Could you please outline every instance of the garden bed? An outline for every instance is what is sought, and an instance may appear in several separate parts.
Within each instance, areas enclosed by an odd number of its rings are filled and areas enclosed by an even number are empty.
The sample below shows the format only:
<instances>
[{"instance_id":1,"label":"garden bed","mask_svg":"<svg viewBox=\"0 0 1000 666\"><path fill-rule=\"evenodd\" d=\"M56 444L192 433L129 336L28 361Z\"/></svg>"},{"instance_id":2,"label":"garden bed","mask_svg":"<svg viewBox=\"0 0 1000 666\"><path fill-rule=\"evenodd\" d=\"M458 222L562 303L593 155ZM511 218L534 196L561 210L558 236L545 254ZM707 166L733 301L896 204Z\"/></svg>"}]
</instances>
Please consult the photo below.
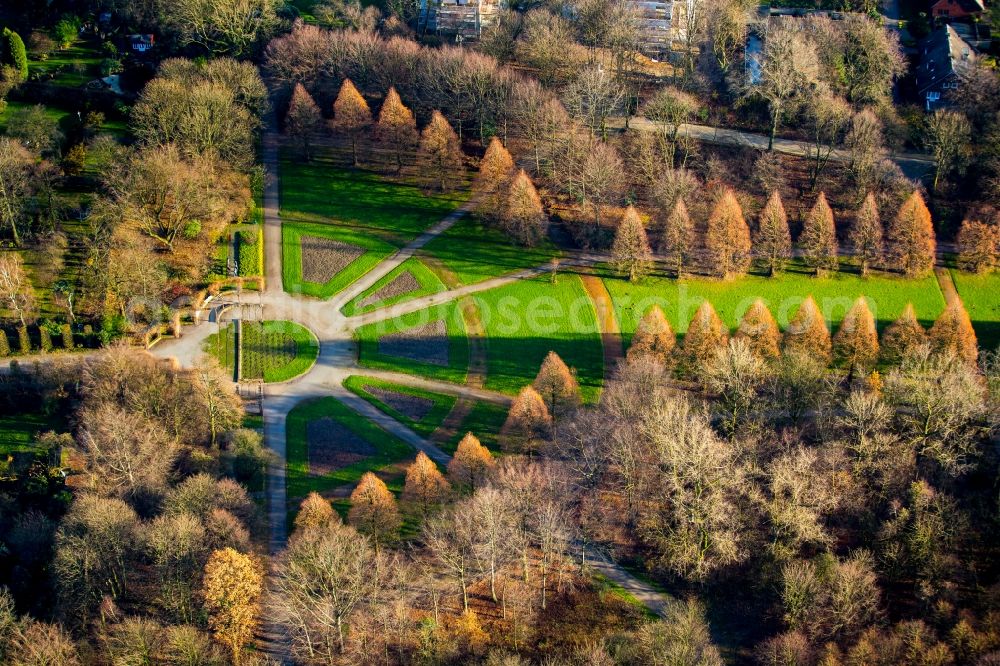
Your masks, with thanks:
<instances>
[{"instance_id":1,"label":"garden bed","mask_svg":"<svg viewBox=\"0 0 1000 666\"><path fill-rule=\"evenodd\" d=\"M455 397L370 377L358 376L349 376L344 384L345 387L380 410L423 436L428 436L437 429L453 409L457 400Z\"/></svg>"},{"instance_id":2,"label":"garden bed","mask_svg":"<svg viewBox=\"0 0 1000 666\"><path fill-rule=\"evenodd\" d=\"M445 322L439 319L434 321L398 332L385 335L378 340L378 351L382 355L408 359L419 362L444 367L449 366L449 346Z\"/></svg>"},{"instance_id":3,"label":"garden bed","mask_svg":"<svg viewBox=\"0 0 1000 666\"><path fill-rule=\"evenodd\" d=\"M315 476L322 476L364 460L376 453L376 448L362 437L343 424L329 417L323 417L307 423L306 427L309 473Z\"/></svg>"},{"instance_id":4,"label":"garden bed","mask_svg":"<svg viewBox=\"0 0 1000 666\"><path fill-rule=\"evenodd\" d=\"M365 253L364 248L337 241L333 239L307 235L303 235L301 239L301 271L302 279L308 282L320 284L328 282Z\"/></svg>"}]
</instances>

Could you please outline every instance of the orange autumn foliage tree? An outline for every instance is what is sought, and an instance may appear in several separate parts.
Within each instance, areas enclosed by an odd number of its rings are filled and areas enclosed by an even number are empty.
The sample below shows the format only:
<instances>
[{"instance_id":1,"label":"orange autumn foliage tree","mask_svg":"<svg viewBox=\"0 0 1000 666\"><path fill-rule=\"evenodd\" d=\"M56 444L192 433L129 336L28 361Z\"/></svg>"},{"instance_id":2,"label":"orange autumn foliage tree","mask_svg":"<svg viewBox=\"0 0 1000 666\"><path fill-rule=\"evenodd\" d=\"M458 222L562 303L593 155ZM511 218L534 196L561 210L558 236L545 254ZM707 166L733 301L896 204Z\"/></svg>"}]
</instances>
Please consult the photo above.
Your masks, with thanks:
<instances>
[{"instance_id":1,"label":"orange autumn foliage tree","mask_svg":"<svg viewBox=\"0 0 1000 666\"><path fill-rule=\"evenodd\" d=\"M228 547L213 552L205 565L202 592L209 626L217 640L229 649L234 663L239 663L244 647L253 639L258 621L259 603L263 589L263 566L252 556L241 553Z\"/></svg>"},{"instance_id":2,"label":"orange autumn foliage tree","mask_svg":"<svg viewBox=\"0 0 1000 666\"><path fill-rule=\"evenodd\" d=\"M422 131L420 140L419 153L426 165L427 170L437 182L441 191L447 191L462 167L462 154L459 138L449 123L439 111L435 110L428 125Z\"/></svg>"},{"instance_id":3,"label":"orange autumn foliage tree","mask_svg":"<svg viewBox=\"0 0 1000 666\"><path fill-rule=\"evenodd\" d=\"M512 403L505 421L500 431L499 441L502 449L509 452L530 454L536 452L551 430L552 418L541 395L532 386L525 386Z\"/></svg>"},{"instance_id":4,"label":"orange autumn foliage tree","mask_svg":"<svg viewBox=\"0 0 1000 666\"><path fill-rule=\"evenodd\" d=\"M928 337L933 351L939 354L952 354L971 365L976 364L978 357L978 341L968 314L960 302L954 302L945 309L934 323L928 333Z\"/></svg>"},{"instance_id":5,"label":"orange autumn foliage tree","mask_svg":"<svg viewBox=\"0 0 1000 666\"><path fill-rule=\"evenodd\" d=\"M377 140L386 148L394 153L397 173L402 170L402 154L416 143L418 136L415 117L411 110L405 106L394 87L390 87L380 111L375 130Z\"/></svg>"},{"instance_id":6,"label":"orange autumn foliage tree","mask_svg":"<svg viewBox=\"0 0 1000 666\"><path fill-rule=\"evenodd\" d=\"M889 226L886 234L888 263L893 268L904 273L908 276L916 276L925 274L933 268L936 250L936 242L931 215L919 191L914 191L901 208L897 215Z\"/></svg>"},{"instance_id":7,"label":"orange autumn foliage tree","mask_svg":"<svg viewBox=\"0 0 1000 666\"><path fill-rule=\"evenodd\" d=\"M959 253L958 260L959 266L964 270L979 273L987 272L994 269L997 265L998 251L1000 247L1000 225L990 224L975 220L966 219L962 222L957 239Z\"/></svg>"},{"instance_id":8,"label":"orange autumn foliage tree","mask_svg":"<svg viewBox=\"0 0 1000 666\"><path fill-rule=\"evenodd\" d=\"M498 137L493 137L490 142L479 165L479 169L472 185L473 194L479 197L477 209L480 213L488 218L498 221L502 216L502 211L505 201L504 195L509 188L509 184L514 175L515 165L513 158Z\"/></svg>"},{"instance_id":9,"label":"orange autumn foliage tree","mask_svg":"<svg viewBox=\"0 0 1000 666\"><path fill-rule=\"evenodd\" d=\"M435 463L423 452L419 452L413 463L407 468L404 487L400 498L405 502L417 507L421 516L426 518L433 508L441 504L447 497L451 490L451 486L440 471Z\"/></svg>"},{"instance_id":10,"label":"orange autumn foliage tree","mask_svg":"<svg viewBox=\"0 0 1000 666\"><path fill-rule=\"evenodd\" d=\"M579 385L571 370L554 351L550 351L546 356L534 381L531 386L543 397L554 424L559 419L579 406L581 402L581 394Z\"/></svg>"},{"instance_id":11,"label":"orange autumn foliage tree","mask_svg":"<svg viewBox=\"0 0 1000 666\"><path fill-rule=\"evenodd\" d=\"M761 299L756 299L744 314L733 338L746 340L750 351L763 360L770 360L780 357L780 345L781 335L776 322L770 311Z\"/></svg>"},{"instance_id":12,"label":"orange autumn foliage tree","mask_svg":"<svg viewBox=\"0 0 1000 666\"><path fill-rule=\"evenodd\" d=\"M881 339L881 357L884 362L891 364L897 364L910 355L927 342L927 333L916 318L915 311L912 304L907 304L901 316L884 330Z\"/></svg>"},{"instance_id":13,"label":"orange autumn foliage tree","mask_svg":"<svg viewBox=\"0 0 1000 666\"><path fill-rule=\"evenodd\" d=\"M785 264L791 255L792 243L786 213L779 193L775 190L771 194L759 217L756 233L753 239L753 245L758 255L768 270L768 275L773 276L784 268Z\"/></svg>"},{"instance_id":14,"label":"orange autumn foliage tree","mask_svg":"<svg viewBox=\"0 0 1000 666\"><path fill-rule=\"evenodd\" d=\"M641 319L632 338L631 344L627 353L627 359L631 361L643 357L651 358L666 366L670 363L672 353L676 345L676 336L665 315L659 305L654 305Z\"/></svg>"},{"instance_id":15,"label":"orange autumn foliage tree","mask_svg":"<svg viewBox=\"0 0 1000 666\"><path fill-rule=\"evenodd\" d=\"M819 361L825 365L830 363L832 356L832 346L830 334L822 314L811 294L802 303L785 332L783 340L783 352L787 354L794 353Z\"/></svg>"},{"instance_id":16,"label":"orange autumn foliage tree","mask_svg":"<svg viewBox=\"0 0 1000 666\"><path fill-rule=\"evenodd\" d=\"M705 242L712 264L723 277L743 274L749 269L751 258L751 246L750 231L744 217L743 211L733 191L727 188L714 207L708 221Z\"/></svg>"},{"instance_id":17,"label":"orange autumn foliage tree","mask_svg":"<svg viewBox=\"0 0 1000 666\"><path fill-rule=\"evenodd\" d=\"M635 282L649 273L653 265L653 257L644 226L637 212L633 206L629 206L626 210L616 232L612 246L612 265L619 274L628 275L630 282Z\"/></svg>"},{"instance_id":18,"label":"orange autumn foliage tree","mask_svg":"<svg viewBox=\"0 0 1000 666\"><path fill-rule=\"evenodd\" d=\"M348 513L348 522L361 533L371 537L377 551L380 546L393 541L402 523L395 498L381 479L371 472L365 472L350 497L351 508Z\"/></svg>"},{"instance_id":19,"label":"orange autumn foliage tree","mask_svg":"<svg viewBox=\"0 0 1000 666\"><path fill-rule=\"evenodd\" d=\"M322 128L322 116L319 108L311 96L301 84L296 84L285 119L285 131L301 145L304 159L311 160L311 146L314 138Z\"/></svg>"},{"instance_id":20,"label":"orange autumn foliage tree","mask_svg":"<svg viewBox=\"0 0 1000 666\"><path fill-rule=\"evenodd\" d=\"M543 209L541 200L531 179L522 168L511 183L508 191L505 205L500 216L503 229L516 243L530 247L538 244L544 235L547 219Z\"/></svg>"},{"instance_id":21,"label":"orange autumn foliage tree","mask_svg":"<svg viewBox=\"0 0 1000 666\"><path fill-rule=\"evenodd\" d=\"M851 227L849 234L849 241L854 253L855 258L859 262L862 276L867 276L872 265L880 263L883 258L883 232L877 204L873 194L869 192L856 215L854 223Z\"/></svg>"},{"instance_id":22,"label":"orange autumn foliage tree","mask_svg":"<svg viewBox=\"0 0 1000 666\"><path fill-rule=\"evenodd\" d=\"M824 270L836 270L839 261L837 240L833 213L827 201L825 194L821 192L817 200L804 221L803 228L798 240L803 252L803 258L806 264L814 268L818 274Z\"/></svg>"},{"instance_id":23,"label":"orange autumn foliage tree","mask_svg":"<svg viewBox=\"0 0 1000 666\"><path fill-rule=\"evenodd\" d=\"M683 370L687 373L695 376L700 375L709 362L714 358L717 351L725 347L728 341L728 331L709 301L703 301L692 319L684 336L680 350Z\"/></svg>"},{"instance_id":24,"label":"orange autumn foliage tree","mask_svg":"<svg viewBox=\"0 0 1000 666\"><path fill-rule=\"evenodd\" d=\"M872 367L879 358L879 340L874 317L864 297L859 297L845 316L833 340L833 351L836 361L843 366L853 368L857 366L864 368Z\"/></svg>"},{"instance_id":25,"label":"orange autumn foliage tree","mask_svg":"<svg viewBox=\"0 0 1000 666\"><path fill-rule=\"evenodd\" d=\"M688 257L692 244L693 226L687 207L682 197L678 199L670 213L665 218L658 237L658 248L661 253L667 256L674 269L675 277L681 277L685 261Z\"/></svg>"},{"instance_id":26,"label":"orange autumn foliage tree","mask_svg":"<svg viewBox=\"0 0 1000 666\"><path fill-rule=\"evenodd\" d=\"M372 115L368 104L350 79L345 78L333 106L334 114L332 125L333 130L348 135L351 141L353 166L358 166L357 141L362 134L372 123Z\"/></svg>"},{"instance_id":27,"label":"orange autumn foliage tree","mask_svg":"<svg viewBox=\"0 0 1000 666\"><path fill-rule=\"evenodd\" d=\"M447 468L448 476L453 486L461 488L474 490L482 486L495 463L489 450L481 444L479 439L469 432L460 440L455 453Z\"/></svg>"},{"instance_id":28,"label":"orange autumn foliage tree","mask_svg":"<svg viewBox=\"0 0 1000 666\"><path fill-rule=\"evenodd\" d=\"M295 519L294 524L296 530L305 530L325 527L334 522L340 522L340 518L333 509L331 503L315 492L311 492L301 504Z\"/></svg>"}]
</instances>

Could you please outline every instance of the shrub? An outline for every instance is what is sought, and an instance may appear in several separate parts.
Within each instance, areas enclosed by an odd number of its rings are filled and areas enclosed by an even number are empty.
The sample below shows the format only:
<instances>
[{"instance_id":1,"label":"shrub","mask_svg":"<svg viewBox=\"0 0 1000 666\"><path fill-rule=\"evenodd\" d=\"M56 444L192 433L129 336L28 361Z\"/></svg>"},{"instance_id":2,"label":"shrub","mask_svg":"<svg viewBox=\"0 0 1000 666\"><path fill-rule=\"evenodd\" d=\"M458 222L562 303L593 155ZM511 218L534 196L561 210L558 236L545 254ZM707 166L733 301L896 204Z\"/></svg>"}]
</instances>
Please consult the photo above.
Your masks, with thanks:
<instances>
[{"instance_id":1,"label":"shrub","mask_svg":"<svg viewBox=\"0 0 1000 666\"><path fill-rule=\"evenodd\" d=\"M238 231L237 238L238 272L239 276L256 276L261 274L263 262L263 246L259 237L260 233L259 229Z\"/></svg>"},{"instance_id":2,"label":"shrub","mask_svg":"<svg viewBox=\"0 0 1000 666\"><path fill-rule=\"evenodd\" d=\"M74 16L68 16L59 21L53 29L53 35L60 47L64 49L72 45L78 36L81 24L79 18Z\"/></svg>"},{"instance_id":3,"label":"shrub","mask_svg":"<svg viewBox=\"0 0 1000 666\"><path fill-rule=\"evenodd\" d=\"M46 325L43 324L38 327L40 343L40 350L44 353L52 352L52 345L51 336Z\"/></svg>"},{"instance_id":4,"label":"shrub","mask_svg":"<svg viewBox=\"0 0 1000 666\"><path fill-rule=\"evenodd\" d=\"M27 327L22 325L18 327L18 336L19 352L22 354L27 354L31 352L31 346L30 339Z\"/></svg>"},{"instance_id":5,"label":"shrub","mask_svg":"<svg viewBox=\"0 0 1000 666\"><path fill-rule=\"evenodd\" d=\"M60 328L64 348L70 350L75 348L73 333L71 325L68 323L64 323Z\"/></svg>"},{"instance_id":6,"label":"shrub","mask_svg":"<svg viewBox=\"0 0 1000 666\"><path fill-rule=\"evenodd\" d=\"M3 32L4 52L4 61L12 66L17 72L21 81L27 80L28 75L28 63L26 51L24 43L21 37L15 32L5 28Z\"/></svg>"},{"instance_id":7,"label":"shrub","mask_svg":"<svg viewBox=\"0 0 1000 666\"><path fill-rule=\"evenodd\" d=\"M10 349L9 342L6 331L0 329L0 356L5 357L10 355Z\"/></svg>"},{"instance_id":8,"label":"shrub","mask_svg":"<svg viewBox=\"0 0 1000 666\"><path fill-rule=\"evenodd\" d=\"M83 172L87 155L86 146L82 143L77 143L67 153L63 159L62 166L64 173L69 176L76 176Z\"/></svg>"}]
</instances>

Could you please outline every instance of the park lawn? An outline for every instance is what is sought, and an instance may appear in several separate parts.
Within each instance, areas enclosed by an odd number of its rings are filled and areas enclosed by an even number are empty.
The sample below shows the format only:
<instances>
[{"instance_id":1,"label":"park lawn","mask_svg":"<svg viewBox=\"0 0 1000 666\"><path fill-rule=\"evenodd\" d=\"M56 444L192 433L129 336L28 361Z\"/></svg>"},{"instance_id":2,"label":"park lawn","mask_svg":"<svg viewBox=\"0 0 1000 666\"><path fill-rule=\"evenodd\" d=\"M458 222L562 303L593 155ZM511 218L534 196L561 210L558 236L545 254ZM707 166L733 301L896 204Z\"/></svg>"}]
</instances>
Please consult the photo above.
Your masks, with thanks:
<instances>
[{"instance_id":1,"label":"park lawn","mask_svg":"<svg viewBox=\"0 0 1000 666\"><path fill-rule=\"evenodd\" d=\"M242 338L241 342L242 358L241 379L261 379L266 383L286 381L302 374L309 370L315 362L319 352L319 344L314 334L306 328L293 322L285 321L265 321L263 322L244 322L242 326Z\"/></svg>"},{"instance_id":2,"label":"park lawn","mask_svg":"<svg viewBox=\"0 0 1000 666\"><path fill-rule=\"evenodd\" d=\"M221 326L218 331L208 336L202 344L203 351L218 362L220 366L231 373L235 373L235 356L236 352L235 329L234 324L228 323Z\"/></svg>"},{"instance_id":3,"label":"park lawn","mask_svg":"<svg viewBox=\"0 0 1000 666\"><path fill-rule=\"evenodd\" d=\"M469 345L460 307L453 301L430 308L407 314L391 319L367 324L356 329L354 334L359 346L359 366L406 373L464 385L467 376L469 359ZM384 335L400 332L439 320L444 320L449 350L447 367L408 358L387 355L379 352L378 341Z\"/></svg>"},{"instance_id":4,"label":"park lawn","mask_svg":"<svg viewBox=\"0 0 1000 666\"><path fill-rule=\"evenodd\" d=\"M435 258L444 269L454 274L460 284L471 284L520 270L548 264L553 257L559 256L559 251L548 239L538 248L528 248L514 244L499 230L482 224L477 218L465 216L449 229L423 247L420 253Z\"/></svg>"},{"instance_id":5,"label":"park lawn","mask_svg":"<svg viewBox=\"0 0 1000 666\"><path fill-rule=\"evenodd\" d=\"M0 456L5 456L17 453L31 452L40 450L36 443L38 435L43 432L51 430L59 432L65 429L66 425L62 418L57 415L47 415L40 412L23 412L16 414L0 414Z\"/></svg>"},{"instance_id":6,"label":"park lawn","mask_svg":"<svg viewBox=\"0 0 1000 666\"><path fill-rule=\"evenodd\" d=\"M419 186L391 179L369 171L347 169L321 156L307 163L294 158L294 151L286 151L281 161L281 216L286 219L331 221L337 224L358 227L368 234L374 234L400 246L449 214L469 196L465 191L440 194L428 194Z\"/></svg>"},{"instance_id":7,"label":"park lawn","mask_svg":"<svg viewBox=\"0 0 1000 666\"><path fill-rule=\"evenodd\" d=\"M411 257L390 272L342 308L343 315L354 316L427 295L443 291L447 288L437 275L417 259ZM370 303L362 307L361 303L390 283L398 276L407 271L411 273L420 285L418 289Z\"/></svg>"},{"instance_id":8,"label":"park lawn","mask_svg":"<svg viewBox=\"0 0 1000 666\"><path fill-rule=\"evenodd\" d=\"M952 269L951 273L954 283L973 324L980 347L987 349L997 349L1000 344L1000 273L973 274Z\"/></svg>"},{"instance_id":9,"label":"park lawn","mask_svg":"<svg viewBox=\"0 0 1000 666\"><path fill-rule=\"evenodd\" d=\"M482 444L495 453L499 450L497 442L499 432L506 419L508 410L505 406L487 402L476 402L454 434L448 441L440 443L440 448L450 454L454 454L458 443L466 433L471 432L479 439Z\"/></svg>"},{"instance_id":10,"label":"park lawn","mask_svg":"<svg viewBox=\"0 0 1000 666\"><path fill-rule=\"evenodd\" d=\"M289 498L300 498L312 491L323 492L343 485L356 483L365 472L378 470L411 457L415 452L410 446L332 397L324 397L300 403L289 412L286 423L287 460L286 475L286 489ZM307 429L308 422L329 416L372 445L376 453L357 462L321 476L312 475L309 471Z\"/></svg>"},{"instance_id":11,"label":"park lawn","mask_svg":"<svg viewBox=\"0 0 1000 666\"><path fill-rule=\"evenodd\" d=\"M257 277L263 275L264 257L264 246L262 225L256 224L240 224L231 228L231 232L236 235L238 275L242 277Z\"/></svg>"},{"instance_id":12,"label":"park lawn","mask_svg":"<svg viewBox=\"0 0 1000 666\"><path fill-rule=\"evenodd\" d=\"M864 294L880 329L897 319L908 302L913 304L918 318L926 325L932 323L946 306L934 274L916 280L877 274L865 279L856 274L841 271L822 279L795 267L772 278L754 275L728 281L699 278L688 278L680 281L663 277L650 277L633 284L618 277L605 277L604 282L612 298L617 319L627 346L640 319L654 305L660 306L677 333L684 333L697 308L705 300L710 301L722 320L731 330L735 329L746 309L758 298L764 299L782 329L793 318L802 300L811 294L830 324L835 328L858 297Z\"/></svg>"},{"instance_id":13,"label":"park lawn","mask_svg":"<svg viewBox=\"0 0 1000 666\"><path fill-rule=\"evenodd\" d=\"M282 269L284 289L290 293L299 293L325 299L333 296L354 282L395 251L397 247L357 227L350 227L310 222L292 222L285 220L282 225ZM302 277L302 248L301 243L303 235L328 238L365 249L364 253L337 273L327 283L306 282Z\"/></svg>"},{"instance_id":14,"label":"park lawn","mask_svg":"<svg viewBox=\"0 0 1000 666\"><path fill-rule=\"evenodd\" d=\"M453 408L457 400L455 397L366 376L351 375L344 382L345 387L383 412L423 436L428 436L438 428ZM375 395L368 391L372 388L387 390L430 400L434 405L425 416L419 420L415 420L386 404Z\"/></svg>"},{"instance_id":15,"label":"park lawn","mask_svg":"<svg viewBox=\"0 0 1000 666\"><path fill-rule=\"evenodd\" d=\"M593 303L585 291L578 275L562 274L554 285L547 275L519 281L474 295L486 334L487 373L486 388L513 395L533 381L547 353L554 350L569 367L575 370L585 402L595 402L599 396L604 374L602 344Z\"/></svg>"},{"instance_id":16,"label":"park lawn","mask_svg":"<svg viewBox=\"0 0 1000 666\"><path fill-rule=\"evenodd\" d=\"M103 56L100 51L100 42L96 39L79 40L67 48L54 50L45 61L29 59L29 75L43 76L49 73L55 73L51 79L43 79L47 83L63 87L74 88L80 87L101 76L100 66Z\"/></svg>"}]
</instances>

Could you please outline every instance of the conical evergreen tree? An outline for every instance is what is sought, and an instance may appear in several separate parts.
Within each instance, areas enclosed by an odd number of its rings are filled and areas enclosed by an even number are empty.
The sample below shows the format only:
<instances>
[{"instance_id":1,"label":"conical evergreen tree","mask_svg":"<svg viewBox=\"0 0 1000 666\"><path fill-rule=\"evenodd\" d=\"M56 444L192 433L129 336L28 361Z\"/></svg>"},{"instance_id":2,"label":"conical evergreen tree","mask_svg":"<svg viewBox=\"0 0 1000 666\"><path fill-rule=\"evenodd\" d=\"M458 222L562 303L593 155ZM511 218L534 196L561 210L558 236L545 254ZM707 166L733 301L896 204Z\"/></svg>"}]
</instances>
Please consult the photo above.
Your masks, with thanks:
<instances>
[{"instance_id":1,"label":"conical evergreen tree","mask_svg":"<svg viewBox=\"0 0 1000 666\"><path fill-rule=\"evenodd\" d=\"M867 276L872 265L880 263L883 259L883 233L877 205L874 195L870 192L866 197L856 216L849 235L849 240L855 256L859 263L862 276Z\"/></svg>"},{"instance_id":2,"label":"conical evergreen tree","mask_svg":"<svg viewBox=\"0 0 1000 666\"><path fill-rule=\"evenodd\" d=\"M799 238L799 244L803 252L803 258L807 265L816 268L817 275L824 270L836 270L838 263L838 249L833 212L828 203L825 194L821 192L816 202L804 221L802 232Z\"/></svg>"},{"instance_id":3,"label":"conical evergreen tree","mask_svg":"<svg viewBox=\"0 0 1000 666\"><path fill-rule=\"evenodd\" d=\"M510 185L505 208L503 214L502 225L504 229L515 242L530 247L538 244L544 236L547 220L540 198L529 176L521 169Z\"/></svg>"},{"instance_id":4,"label":"conical evergreen tree","mask_svg":"<svg viewBox=\"0 0 1000 666\"><path fill-rule=\"evenodd\" d=\"M998 264L998 250L1000 250L1000 224L990 224L975 220L964 219L961 225L957 239L959 252L958 263L963 270L979 273L991 271Z\"/></svg>"},{"instance_id":5,"label":"conical evergreen tree","mask_svg":"<svg viewBox=\"0 0 1000 666\"><path fill-rule=\"evenodd\" d=\"M674 270L675 277L681 277L684 265L690 251L694 229L688 210L683 198L679 198L671 211L664 220L658 240L658 250L667 257Z\"/></svg>"},{"instance_id":6,"label":"conical evergreen tree","mask_svg":"<svg viewBox=\"0 0 1000 666\"><path fill-rule=\"evenodd\" d=\"M751 245L750 232L741 207L733 191L727 188L716 204L708 220L705 243L713 265L722 276L727 278L731 276L744 274L748 270L751 259Z\"/></svg>"},{"instance_id":7,"label":"conical evergreen tree","mask_svg":"<svg viewBox=\"0 0 1000 666\"><path fill-rule=\"evenodd\" d=\"M653 266L653 258L645 229L635 207L629 206L626 210L616 232L612 247L612 264L618 273L622 275L628 275L630 282L634 282L649 274Z\"/></svg>"},{"instance_id":8,"label":"conical evergreen tree","mask_svg":"<svg viewBox=\"0 0 1000 666\"><path fill-rule=\"evenodd\" d=\"M887 258L891 267L904 273L910 277L925 274L934 267L936 244L931 215L920 192L915 191L903 205L887 231Z\"/></svg>"},{"instance_id":9,"label":"conical evergreen tree","mask_svg":"<svg viewBox=\"0 0 1000 666\"><path fill-rule=\"evenodd\" d=\"M874 318L865 298L860 296L845 316L833 340L833 350L836 361L843 366L853 368L868 368L873 366L879 358L879 348L878 335Z\"/></svg>"},{"instance_id":10,"label":"conical evergreen tree","mask_svg":"<svg viewBox=\"0 0 1000 666\"><path fill-rule=\"evenodd\" d=\"M676 345L676 336L662 310L658 305L654 305L643 317L639 323L633 336L627 355L628 360L633 360L640 357L649 357L666 366L670 363L672 353Z\"/></svg>"},{"instance_id":11,"label":"conical evergreen tree","mask_svg":"<svg viewBox=\"0 0 1000 666\"><path fill-rule=\"evenodd\" d=\"M961 303L956 301L950 304L941 314L932 326L929 332L929 341L934 352L940 354L952 354L972 365L976 364L978 357L978 345L977 338L969 317Z\"/></svg>"},{"instance_id":12,"label":"conical evergreen tree","mask_svg":"<svg viewBox=\"0 0 1000 666\"><path fill-rule=\"evenodd\" d=\"M710 302L706 300L702 303L692 319L684 336L680 350L682 370L688 374L698 376L713 358L718 350L724 348L728 342L728 331Z\"/></svg>"},{"instance_id":13,"label":"conical evergreen tree","mask_svg":"<svg viewBox=\"0 0 1000 666\"><path fill-rule=\"evenodd\" d=\"M785 264L791 255L792 243L786 213L780 196L777 191L773 191L760 215L756 233L753 243L754 249L763 262L771 277L784 268Z\"/></svg>"},{"instance_id":14,"label":"conical evergreen tree","mask_svg":"<svg viewBox=\"0 0 1000 666\"><path fill-rule=\"evenodd\" d=\"M427 171L437 183L441 191L445 191L455 177L456 173L462 166L462 155L460 143L457 135L448 122L440 112L435 109L430 121L421 134L419 152L426 165Z\"/></svg>"},{"instance_id":15,"label":"conical evergreen tree","mask_svg":"<svg viewBox=\"0 0 1000 666\"><path fill-rule=\"evenodd\" d=\"M500 431L499 443L505 452L530 454L535 452L551 431L552 420L545 402L539 393L530 386L525 386L512 403L506 419Z\"/></svg>"},{"instance_id":16,"label":"conical evergreen tree","mask_svg":"<svg viewBox=\"0 0 1000 666\"><path fill-rule=\"evenodd\" d=\"M890 364L897 364L928 342L927 333L916 318L915 311L912 304L908 303L900 317L883 331L881 342L881 357L884 362Z\"/></svg>"},{"instance_id":17,"label":"conical evergreen tree","mask_svg":"<svg viewBox=\"0 0 1000 666\"><path fill-rule=\"evenodd\" d=\"M418 136L415 117L410 109L404 105L400 97L394 87L390 87L380 111L375 130L377 139L389 150L394 153L397 173L402 170L402 156L403 152L410 149L417 141Z\"/></svg>"},{"instance_id":18,"label":"conical evergreen tree","mask_svg":"<svg viewBox=\"0 0 1000 666\"><path fill-rule=\"evenodd\" d=\"M832 353L831 337L822 313L810 294L802 303L785 332L783 340L783 354L799 354L819 361L826 365L830 364Z\"/></svg>"},{"instance_id":19,"label":"conical evergreen tree","mask_svg":"<svg viewBox=\"0 0 1000 666\"><path fill-rule=\"evenodd\" d=\"M295 87L285 119L285 131L300 144L303 156L307 161L311 159L311 144L322 129L322 117L319 107L300 82Z\"/></svg>"},{"instance_id":20,"label":"conical evergreen tree","mask_svg":"<svg viewBox=\"0 0 1000 666\"><path fill-rule=\"evenodd\" d=\"M781 335L776 322L763 300L757 299L745 312L734 338L745 340L751 351L764 360L771 360L780 357L780 347Z\"/></svg>"},{"instance_id":21,"label":"conical evergreen tree","mask_svg":"<svg viewBox=\"0 0 1000 666\"><path fill-rule=\"evenodd\" d=\"M455 453L447 468L449 479L454 487L473 490L482 486L495 463L489 451L470 431L460 440Z\"/></svg>"},{"instance_id":22,"label":"conical evergreen tree","mask_svg":"<svg viewBox=\"0 0 1000 666\"><path fill-rule=\"evenodd\" d=\"M350 79L345 78L334 103L334 118L332 124L334 130L348 135L351 141L353 166L359 166L357 147L358 140L365 130L372 125L373 120L370 109L366 101Z\"/></svg>"}]
</instances>

